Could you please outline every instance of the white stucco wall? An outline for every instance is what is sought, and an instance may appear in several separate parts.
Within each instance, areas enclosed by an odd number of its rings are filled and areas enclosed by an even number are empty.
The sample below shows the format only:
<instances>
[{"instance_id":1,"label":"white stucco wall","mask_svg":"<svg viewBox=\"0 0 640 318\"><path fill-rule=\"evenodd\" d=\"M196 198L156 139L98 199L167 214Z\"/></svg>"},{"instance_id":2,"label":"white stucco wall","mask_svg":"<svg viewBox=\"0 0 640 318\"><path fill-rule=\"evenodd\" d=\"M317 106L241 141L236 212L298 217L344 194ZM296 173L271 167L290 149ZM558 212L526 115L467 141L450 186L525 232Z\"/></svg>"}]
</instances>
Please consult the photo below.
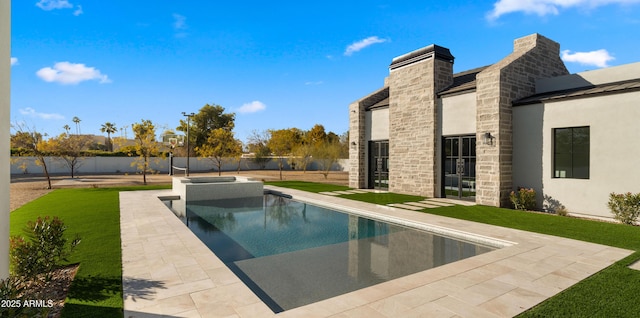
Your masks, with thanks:
<instances>
[{"instance_id":1,"label":"white stucco wall","mask_svg":"<svg viewBox=\"0 0 640 318\"><path fill-rule=\"evenodd\" d=\"M442 118L441 122L442 128L442 136L459 135L475 134L476 130L476 91L458 95L446 96L440 99L439 107L442 111Z\"/></svg>"},{"instance_id":2,"label":"white stucco wall","mask_svg":"<svg viewBox=\"0 0 640 318\"><path fill-rule=\"evenodd\" d=\"M538 193L539 205L554 201L565 206L570 213L589 215L608 218L613 217L606 206L610 192L640 192L640 171L638 164L640 157L640 148L637 143L640 138L640 108L638 104L640 92L627 93L553 102L542 105L534 105L514 107L513 118L514 136L514 186L534 187ZM590 126L590 179L569 179L553 178L553 143L552 134L554 128Z\"/></svg>"},{"instance_id":3,"label":"white stucco wall","mask_svg":"<svg viewBox=\"0 0 640 318\"><path fill-rule=\"evenodd\" d=\"M0 2L0 137L0 174L0 279L8 277L9 271L9 208L9 188L10 184L9 163L10 146L9 145L10 125L10 62L11 52L10 48L11 38L10 34L11 2L6 0Z\"/></svg>"},{"instance_id":4,"label":"white stucco wall","mask_svg":"<svg viewBox=\"0 0 640 318\"><path fill-rule=\"evenodd\" d=\"M365 121L366 125L365 132L365 140L369 141L372 140L389 140L389 108L379 108L371 111L367 111L365 114Z\"/></svg>"},{"instance_id":5,"label":"white stucco wall","mask_svg":"<svg viewBox=\"0 0 640 318\"><path fill-rule=\"evenodd\" d=\"M551 78L538 79L536 82L536 93L540 93L574 88L583 87L590 85L596 85L623 81L640 78L640 62L617 66L584 72Z\"/></svg>"}]
</instances>

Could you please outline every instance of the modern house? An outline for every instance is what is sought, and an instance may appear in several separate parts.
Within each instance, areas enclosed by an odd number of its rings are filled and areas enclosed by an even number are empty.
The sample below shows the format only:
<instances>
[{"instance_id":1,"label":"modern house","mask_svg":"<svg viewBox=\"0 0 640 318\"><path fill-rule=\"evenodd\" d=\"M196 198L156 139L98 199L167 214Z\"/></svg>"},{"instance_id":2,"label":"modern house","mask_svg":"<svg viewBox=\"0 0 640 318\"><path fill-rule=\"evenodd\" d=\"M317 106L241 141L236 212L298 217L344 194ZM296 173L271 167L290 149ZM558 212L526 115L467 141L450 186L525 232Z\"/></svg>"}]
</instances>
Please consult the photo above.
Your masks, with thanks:
<instances>
[{"instance_id":1,"label":"modern house","mask_svg":"<svg viewBox=\"0 0 640 318\"><path fill-rule=\"evenodd\" d=\"M608 218L612 216L606 206L610 192L640 192L640 126L640 63L631 64L570 75L560 57L560 45L538 33L514 40L514 51L495 64L453 74L454 57L448 49L437 45L431 45L393 59L383 87L350 105L350 186L357 188L382 188L393 192L433 197L448 197L472 201L484 205L509 207L509 192L521 187L532 188L536 191L538 207L552 212L563 205L569 213Z\"/></svg>"}]
</instances>

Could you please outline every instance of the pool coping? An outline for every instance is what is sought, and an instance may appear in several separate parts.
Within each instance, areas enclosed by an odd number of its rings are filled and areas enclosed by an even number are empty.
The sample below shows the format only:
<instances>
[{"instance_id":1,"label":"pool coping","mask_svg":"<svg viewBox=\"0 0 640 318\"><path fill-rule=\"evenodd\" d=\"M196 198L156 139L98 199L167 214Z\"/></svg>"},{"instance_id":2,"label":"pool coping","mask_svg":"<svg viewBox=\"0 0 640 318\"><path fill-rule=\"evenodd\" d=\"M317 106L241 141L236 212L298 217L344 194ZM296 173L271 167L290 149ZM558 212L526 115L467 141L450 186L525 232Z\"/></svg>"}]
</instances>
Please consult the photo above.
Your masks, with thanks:
<instances>
[{"instance_id":1,"label":"pool coping","mask_svg":"<svg viewBox=\"0 0 640 318\"><path fill-rule=\"evenodd\" d=\"M275 314L247 287L159 200L158 196L171 195L171 190L159 190L120 192L120 199L124 309L125 317L382 317L417 317L427 314L432 317L511 317L524 311L631 254L633 251L586 242L410 211L319 194L270 186L264 187L290 195L295 199L370 216L377 219L384 219L446 231L451 230L458 235L470 235L475 239L487 239L509 245L500 249L307 305Z\"/></svg>"}]
</instances>

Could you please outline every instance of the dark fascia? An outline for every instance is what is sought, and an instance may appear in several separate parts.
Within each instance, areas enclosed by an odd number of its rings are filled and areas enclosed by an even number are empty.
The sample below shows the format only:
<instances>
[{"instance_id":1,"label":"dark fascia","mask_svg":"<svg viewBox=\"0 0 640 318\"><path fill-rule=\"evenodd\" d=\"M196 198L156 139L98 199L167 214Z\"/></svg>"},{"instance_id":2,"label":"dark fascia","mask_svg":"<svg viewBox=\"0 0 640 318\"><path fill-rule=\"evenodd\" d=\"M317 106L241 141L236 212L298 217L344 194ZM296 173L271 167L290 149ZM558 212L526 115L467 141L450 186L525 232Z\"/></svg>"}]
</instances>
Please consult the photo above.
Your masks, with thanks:
<instances>
[{"instance_id":1,"label":"dark fascia","mask_svg":"<svg viewBox=\"0 0 640 318\"><path fill-rule=\"evenodd\" d=\"M433 57L437 59L444 60L453 63L454 57L448 48L443 47L433 44L426 47L416 50L393 59L389 67L391 71L392 70L417 62Z\"/></svg>"}]
</instances>

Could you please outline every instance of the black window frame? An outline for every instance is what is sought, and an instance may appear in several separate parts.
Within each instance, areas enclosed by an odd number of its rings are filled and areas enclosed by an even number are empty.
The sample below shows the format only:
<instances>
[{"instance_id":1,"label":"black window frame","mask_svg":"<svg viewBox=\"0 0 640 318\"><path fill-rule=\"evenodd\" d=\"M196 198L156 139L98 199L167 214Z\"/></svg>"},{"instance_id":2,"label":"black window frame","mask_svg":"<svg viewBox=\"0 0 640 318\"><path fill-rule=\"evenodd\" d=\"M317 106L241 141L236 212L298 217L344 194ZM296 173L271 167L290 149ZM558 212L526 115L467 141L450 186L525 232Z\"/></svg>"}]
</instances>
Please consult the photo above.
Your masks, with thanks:
<instances>
[{"instance_id":1,"label":"black window frame","mask_svg":"<svg viewBox=\"0 0 640 318\"><path fill-rule=\"evenodd\" d=\"M557 179L590 179L590 161L591 137L590 126L576 126L574 127L561 127L552 129L553 152L552 165L552 178ZM568 142L570 149L562 151L558 149L558 145L561 141L558 140L558 131L570 131L570 138ZM576 130L586 129L586 151L584 145L582 150L576 150L580 145L576 143ZM570 169L564 170L566 175L562 176L559 173L558 166L562 165L561 160L563 155L565 161L564 165ZM581 161L583 165L581 166L575 163ZM586 170L584 164L586 161Z\"/></svg>"}]
</instances>

